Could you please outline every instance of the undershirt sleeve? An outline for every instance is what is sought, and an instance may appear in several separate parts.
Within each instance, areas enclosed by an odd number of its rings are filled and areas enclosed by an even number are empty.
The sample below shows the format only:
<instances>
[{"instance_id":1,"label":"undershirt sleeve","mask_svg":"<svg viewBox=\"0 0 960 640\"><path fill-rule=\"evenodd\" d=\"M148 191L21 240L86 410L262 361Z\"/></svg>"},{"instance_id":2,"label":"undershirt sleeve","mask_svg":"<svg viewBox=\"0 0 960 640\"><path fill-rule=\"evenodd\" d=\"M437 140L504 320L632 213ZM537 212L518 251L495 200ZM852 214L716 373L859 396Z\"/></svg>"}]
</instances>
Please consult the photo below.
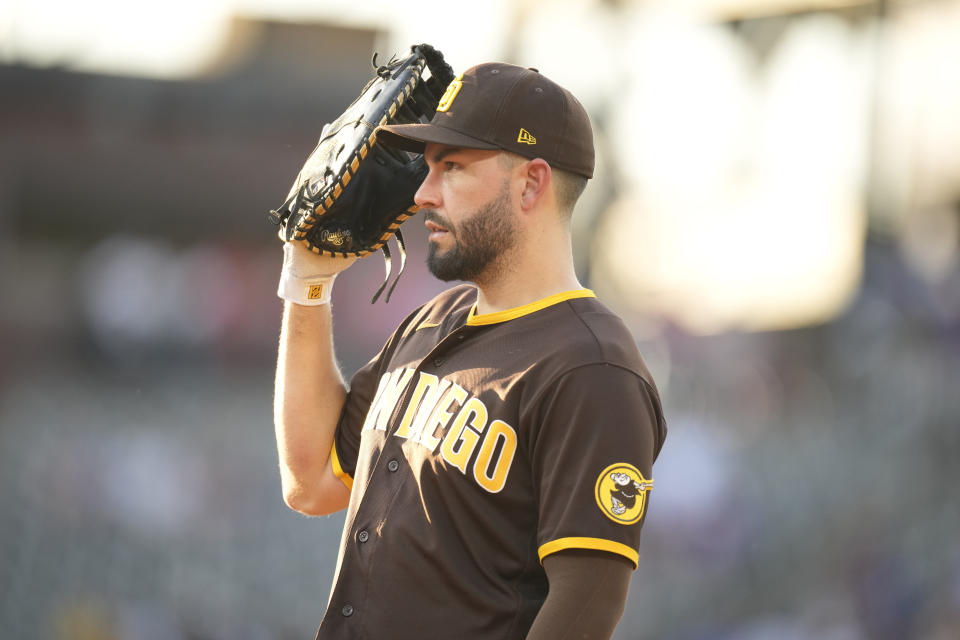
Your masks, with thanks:
<instances>
[{"instance_id":1,"label":"undershirt sleeve","mask_svg":"<svg viewBox=\"0 0 960 640\"><path fill-rule=\"evenodd\" d=\"M568 549L589 549L603 551L624 557L637 567L641 527L645 518L653 484L652 465L660 446L659 436L662 432L662 415L657 395L641 377L628 369L600 362L569 371L552 384L537 403L531 457L538 498L538 554L541 560L554 553Z\"/></svg>"},{"instance_id":2,"label":"undershirt sleeve","mask_svg":"<svg viewBox=\"0 0 960 640\"><path fill-rule=\"evenodd\" d=\"M606 640L610 638L624 611L633 566L626 558L597 551L566 550L551 555L543 560L543 565L549 581L549 592L525 640Z\"/></svg>"}]
</instances>

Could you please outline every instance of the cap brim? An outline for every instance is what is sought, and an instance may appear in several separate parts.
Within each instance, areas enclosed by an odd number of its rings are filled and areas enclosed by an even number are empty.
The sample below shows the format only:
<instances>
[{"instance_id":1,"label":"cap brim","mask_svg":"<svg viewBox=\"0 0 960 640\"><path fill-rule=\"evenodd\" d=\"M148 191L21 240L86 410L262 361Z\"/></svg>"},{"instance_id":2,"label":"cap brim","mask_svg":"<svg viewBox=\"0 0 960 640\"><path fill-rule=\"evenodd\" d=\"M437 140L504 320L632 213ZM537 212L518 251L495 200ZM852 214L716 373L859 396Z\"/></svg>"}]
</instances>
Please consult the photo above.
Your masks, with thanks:
<instances>
[{"instance_id":1,"label":"cap brim","mask_svg":"<svg viewBox=\"0 0 960 640\"><path fill-rule=\"evenodd\" d=\"M377 141L385 145L416 153L424 153L426 143L434 143L464 148L483 149L499 149L499 146L447 128L429 123L424 124L386 125L376 128L376 135Z\"/></svg>"}]
</instances>

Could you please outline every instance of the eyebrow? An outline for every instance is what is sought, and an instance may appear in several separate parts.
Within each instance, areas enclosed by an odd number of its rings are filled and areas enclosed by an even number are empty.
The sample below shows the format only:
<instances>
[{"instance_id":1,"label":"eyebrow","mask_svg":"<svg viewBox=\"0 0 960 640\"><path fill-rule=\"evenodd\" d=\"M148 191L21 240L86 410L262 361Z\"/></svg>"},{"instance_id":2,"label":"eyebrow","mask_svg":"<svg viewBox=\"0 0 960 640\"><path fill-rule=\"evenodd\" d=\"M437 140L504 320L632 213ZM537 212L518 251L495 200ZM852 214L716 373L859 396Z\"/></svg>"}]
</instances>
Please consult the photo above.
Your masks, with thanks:
<instances>
[{"instance_id":1,"label":"eyebrow","mask_svg":"<svg viewBox=\"0 0 960 640\"><path fill-rule=\"evenodd\" d=\"M443 159L449 155L462 151L462 148L454 147L447 147L436 152L432 157L432 161L435 163L440 163Z\"/></svg>"}]
</instances>

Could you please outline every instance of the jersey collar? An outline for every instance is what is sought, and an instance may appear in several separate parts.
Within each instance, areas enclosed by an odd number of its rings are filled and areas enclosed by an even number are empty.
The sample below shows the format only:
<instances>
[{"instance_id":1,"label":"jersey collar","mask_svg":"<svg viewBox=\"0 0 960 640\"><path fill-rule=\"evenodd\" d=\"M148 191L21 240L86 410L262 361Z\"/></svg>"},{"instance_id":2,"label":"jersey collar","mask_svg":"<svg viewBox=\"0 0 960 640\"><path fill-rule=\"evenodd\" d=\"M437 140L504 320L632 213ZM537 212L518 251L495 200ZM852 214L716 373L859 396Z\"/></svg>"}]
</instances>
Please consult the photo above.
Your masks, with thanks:
<instances>
[{"instance_id":1,"label":"jersey collar","mask_svg":"<svg viewBox=\"0 0 960 640\"><path fill-rule=\"evenodd\" d=\"M476 302L471 308L466 321L466 326L478 326L495 324L515 319L535 312L561 302L578 298L597 297L591 289L578 289L554 294L545 298L517 307L487 314L476 314Z\"/></svg>"}]
</instances>

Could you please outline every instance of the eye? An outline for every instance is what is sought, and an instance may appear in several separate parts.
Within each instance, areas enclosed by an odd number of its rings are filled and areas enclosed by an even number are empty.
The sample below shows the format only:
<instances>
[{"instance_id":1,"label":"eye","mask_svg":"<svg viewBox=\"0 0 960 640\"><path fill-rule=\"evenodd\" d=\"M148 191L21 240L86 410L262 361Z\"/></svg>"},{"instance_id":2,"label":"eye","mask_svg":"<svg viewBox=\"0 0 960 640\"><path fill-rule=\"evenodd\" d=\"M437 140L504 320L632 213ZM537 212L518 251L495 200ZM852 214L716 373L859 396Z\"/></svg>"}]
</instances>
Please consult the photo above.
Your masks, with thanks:
<instances>
[{"instance_id":1,"label":"eye","mask_svg":"<svg viewBox=\"0 0 960 640\"><path fill-rule=\"evenodd\" d=\"M459 168L459 165L455 162L450 161L446 161L445 160L444 165L445 170L450 171Z\"/></svg>"}]
</instances>

